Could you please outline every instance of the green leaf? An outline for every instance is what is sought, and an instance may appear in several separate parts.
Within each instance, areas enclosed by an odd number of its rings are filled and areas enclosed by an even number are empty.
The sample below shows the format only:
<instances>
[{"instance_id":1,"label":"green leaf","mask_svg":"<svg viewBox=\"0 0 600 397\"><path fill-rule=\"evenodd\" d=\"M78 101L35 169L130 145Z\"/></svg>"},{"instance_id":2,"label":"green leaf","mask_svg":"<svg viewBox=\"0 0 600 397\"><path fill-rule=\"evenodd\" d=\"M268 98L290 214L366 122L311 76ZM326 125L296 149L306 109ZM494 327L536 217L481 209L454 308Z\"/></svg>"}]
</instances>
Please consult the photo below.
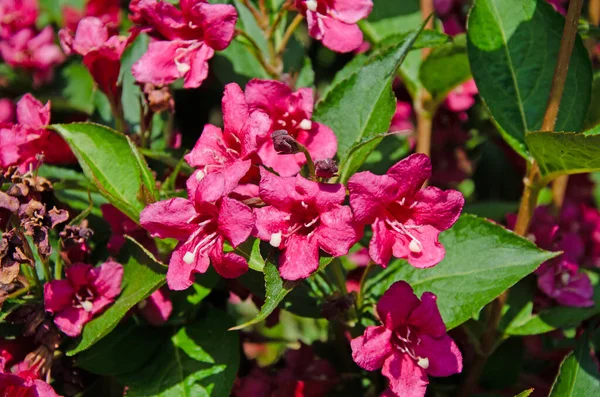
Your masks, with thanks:
<instances>
[{"instance_id":1,"label":"green leaf","mask_svg":"<svg viewBox=\"0 0 600 397\"><path fill-rule=\"evenodd\" d=\"M600 274L590 271L587 272L594 288L594 294L593 299L596 304L592 307L586 308L580 308L559 306L543 309L534 315L532 314L533 304L532 300L527 300L518 317L514 318L506 328L504 332L509 335L533 335L546 333L560 328L564 329L577 327L584 321L600 312Z\"/></svg>"},{"instance_id":2,"label":"green leaf","mask_svg":"<svg viewBox=\"0 0 600 397\"><path fill-rule=\"evenodd\" d=\"M236 248L236 252L243 256L248 262L249 268L262 273L265 266L265 261L262 257L260 250L260 239L255 239L254 241L250 240L247 241Z\"/></svg>"},{"instance_id":3,"label":"green leaf","mask_svg":"<svg viewBox=\"0 0 600 397\"><path fill-rule=\"evenodd\" d=\"M236 38L226 49L217 53L214 57L212 63L212 69L216 74L218 78L223 84L235 82L244 87L250 79L254 78L269 79L269 75L265 70L246 45L242 43L240 38Z\"/></svg>"},{"instance_id":4,"label":"green leaf","mask_svg":"<svg viewBox=\"0 0 600 397\"><path fill-rule=\"evenodd\" d=\"M95 107L93 99L95 94L95 88L93 79L87 69L82 63L74 62L62 69L61 74L65 81L65 85L62 91L62 95L73 109L83 112L89 115L93 113Z\"/></svg>"},{"instance_id":5,"label":"green leaf","mask_svg":"<svg viewBox=\"0 0 600 397\"><path fill-rule=\"evenodd\" d=\"M140 110L142 95L140 87L136 82L132 74L131 68L134 63L141 58L148 48L149 40L147 34L140 34L126 49L123 53L121 60L120 76L120 80L122 87L122 98L123 110L126 121L132 125L136 125L140 124L141 108Z\"/></svg>"},{"instance_id":6,"label":"green leaf","mask_svg":"<svg viewBox=\"0 0 600 397\"><path fill-rule=\"evenodd\" d=\"M541 184L544 184L561 175L583 173L591 172L600 170L600 135L594 135L586 133L533 132L527 134L526 141L532 155L538 164L542 178Z\"/></svg>"},{"instance_id":7,"label":"green leaf","mask_svg":"<svg viewBox=\"0 0 600 397\"><path fill-rule=\"evenodd\" d=\"M465 35L457 35L452 42L433 49L429 55L421 65L419 73L419 78L424 88L426 88L435 102L440 103L444 100L449 92L469 79L471 75L467 53L466 39Z\"/></svg>"},{"instance_id":8,"label":"green leaf","mask_svg":"<svg viewBox=\"0 0 600 397\"><path fill-rule=\"evenodd\" d=\"M372 56L365 65L342 81L337 84L316 106L314 119L332 128L338 139L338 154L340 161L340 179L345 182L361 165L370 152L377 146L381 139L376 140L349 155L351 148L362 140L388 131L391 121L396 109L396 100L391 87L392 81L395 77L396 71L417 38L421 30L419 29L410 34L403 42L388 48Z\"/></svg>"},{"instance_id":9,"label":"green leaf","mask_svg":"<svg viewBox=\"0 0 600 397\"><path fill-rule=\"evenodd\" d=\"M257 44L263 54L269 54L268 44L263 32L258 25L254 17L249 9L239 0L234 0L233 2L238 12L239 18L238 22L241 26L241 29L251 36Z\"/></svg>"},{"instance_id":10,"label":"green leaf","mask_svg":"<svg viewBox=\"0 0 600 397\"><path fill-rule=\"evenodd\" d=\"M476 314L485 306L518 281L532 272L543 262L558 254L541 250L528 240L520 237L500 226L470 215L463 215L451 229L440 234L440 241L446 249L445 258L436 266L426 269L416 269L403 260L396 260L385 269L373 274L367 281L365 289L365 301L374 304L393 283L400 280L406 280L414 289L416 294L420 295L427 291L437 294L439 310L448 329L456 327Z\"/></svg>"},{"instance_id":11,"label":"green leaf","mask_svg":"<svg viewBox=\"0 0 600 397\"><path fill-rule=\"evenodd\" d=\"M533 393L534 389L532 388L524 391L515 396L516 397L528 397Z\"/></svg>"},{"instance_id":12,"label":"green leaf","mask_svg":"<svg viewBox=\"0 0 600 397\"><path fill-rule=\"evenodd\" d=\"M361 21L360 26L367 37L374 42L378 42L388 36L414 29L420 25L422 21L419 0L378 0L374 2L373 9L366 21Z\"/></svg>"},{"instance_id":13,"label":"green leaf","mask_svg":"<svg viewBox=\"0 0 600 397\"><path fill-rule=\"evenodd\" d=\"M110 202L133 220L138 222L140 213L146 205L154 201L158 198L154 177L143 158L133 143L128 137L102 125L90 123L74 123L70 124L56 124L51 126L68 142L86 176Z\"/></svg>"},{"instance_id":14,"label":"green leaf","mask_svg":"<svg viewBox=\"0 0 600 397\"><path fill-rule=\"evenodd\" d=\"M451 37L435 30L423 30L415 42L411 50L416 50L426 48L432 48L441 46L452 41ZM412 32L409 31L400 33L385 37L381 41L377 43L377 47L382 48L398 43L403 40ZM464 35L460 35L456 37L464 37ZM466 45L465 47L465 55L466 53Z\"/></svg>"},{"instance_id":15,"label":"green leaf","mask_svg":"<svg viewBox=\"0 0 600 397\"><path fill-rule=\"evenodd\" d=\"M588 112L585 123L585 128L589 129L599 125L600 123L600 73L596 72L593 77L592 90L590 104Z\"/></svg>"},{"instance_id":16,"label":"green leaf","mask_svg":"<svg viewBox=\"0 0 600 397\"><path fill-rule=\"evenodd\" d=\"M598 367L591 355L591 349L587 332L578 342L575 351L569 354L563 361L560 367L558 375L551 390L549 397L570 397L597 396L600 392L600 375L598 371Z\"/></svg>"},{"instance_id":17,"label":"green leaf","mask_svg":"<svg viewBox=\"0 0 600 397\"><path fill-rule=\"evenodd\" d=\"M165 283L165 268L154 262L136 245L127 240L125 247L120 251L126 256L118 260L124 267L124 275L121 294L114 303L107 310L87 324L83 329L81 337L76 341L76 345L66 353L70 356L79 353L89 348L113 330L132 307L149 296Z\"/></svg>"},{"instance_id":18,"label":"green leaf","mask_svg":"<svg viewBox=\"0 0 600 397\"><path fill-rule=\"evenodd\" d=\"M315 79L315 74L313 68L312 63L309 57L306 57L304 60L303 66L298 75L296 82L296 88L310 87L314 87Z\"/></svg>"},{"instance_id":19,"label":"green leaf","mask_svg":"<svg viewBox=\"0 0 600 397\"><path fill-rule=\"evenodd\" d=\"M504 138L518 153L527 158L528 154L525 139L525 132L540 130L550 90L565 20L547 2L532 0L476 0L468 21L468 53L472 72L481 96L489 108ZM591 62L582 41L578 36L573 52L555 130L579 132L583 126L590 101L592 77Z\"/></svg>"},{"instance_id":20,"label":"green leaf","mask_svg":"<svg viewBox=\"0 0 600 397\"><path fill-rule=\"evenodd\" d=\"M238 330L260 322L266 319L280 304L288 293L293 289L297 282L285 281L280 277L277 267L271 262L267 262L264 267L265 295L265 301L258 314L255 318L243 324L231 328L231 330Z\"/></svg>"},{"instance_id":21,"label":"green leaf","mask_svg":"<svg viewBox=\"0 0 600 397\"><path fill-rule=\"evenodd\" d=\"M140 326L132 319L120 325L95 345L77 356L77 366L98 375L117 376L141 369L161 345L162 341L167 337L165 328L160 327Z\"/></svg>"},{"instance_id":22,"label":"green leaf","mask_svg":"<svg viewBox=\"0 0 600 397\"><path fill-rule=\"evenodd\" d=\"M131 397L163 397L180 396L193 397L198 396L225 397L229 396L235 380L239 364L239 337L237 332L227 332L234 323L226 313L212 309L207 312L205 317L181 328L167 343L163 343L158 352L142 370L128 375L126 380L129 387L127 395Z\"/></svg>"}]
</instances>

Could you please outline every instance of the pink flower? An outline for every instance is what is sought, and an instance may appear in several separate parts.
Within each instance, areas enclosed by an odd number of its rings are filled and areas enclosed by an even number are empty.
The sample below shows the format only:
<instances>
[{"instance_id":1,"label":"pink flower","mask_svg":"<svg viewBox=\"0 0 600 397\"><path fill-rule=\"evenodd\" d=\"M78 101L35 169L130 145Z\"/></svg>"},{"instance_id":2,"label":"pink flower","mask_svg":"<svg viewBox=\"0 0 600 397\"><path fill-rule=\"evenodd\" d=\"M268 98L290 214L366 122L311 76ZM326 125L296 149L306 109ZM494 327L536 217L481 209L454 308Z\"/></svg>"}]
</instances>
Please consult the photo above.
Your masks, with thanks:
<instances>
[{"instance_id":1,"label":"pink flower","mask_svg":"<svg viewBox=\"0 0 600 397\"><path fill-rule=\"evenodd\" d=\"M589 307L594 305L592 298L594 293L592 284L587 274L580 272L578 265L563 258L543 264L536 272L538 275L538 286L545 294L554 299L561 305L575 307Z\"/></svg>"},{"instance_id":2,"label":"pink flower","mask_svg":"<svg viewBox=\"0 0 600 397\"><path fill-rule=\"evenodd\" d=\"M348 184L350 195L350 202L356 221L362 224L372 224L373 234L369 248L369 253L374 262L385 267L392 257L407 259L412 266L424 268L433 266L441 261L445 254L445 250L438 240L439 233L451 227L459 217L464 201L462 194L454 190L443 191L435 187L420 188L431 174L431 165L428 157L421 154L413 154L390 168L386 175L380 176L367 171L358 173L351 177Z\"/></svg>"},{"instance_id":3,"label":"pink flower","mask_svg":"<svg viewBox=\"0 0 600 397\"><path fill-rule=\"evenodd\" d=\"M332 130L323 124L311 121L314 104L313 90L309 88L303 88L293 93L289 86L278 81L254 79L247 84L245 90L246 100L250 108L257 108L266 112L272 120L271 132L278 130L284 130L298 142L307 147L311 155L315 161L334 157L337 150L337 140ZM263 141L259 151L259 155L263 163L272 168L282 176L292 176L298 173L301 167L307 162L304 153L285 155L276 154L270 135Z\"/></svg>"},{"instance_id":4,"label":"pink flower","mask_svg":"<svg viewBox=\"0 0 600 397\"><path fill-rule=\"evenodd\" d=\"M94 80L102 92L104 92L112 103L119 103L120 99L120 87L118 86L119 76L121 66L120 59L123 52L128 43L128 38L121 36L110 36L109 30L104 22L98 18L94 17L86 17L79 22L74 36L68 29L62 29L59 34L63 48L67 54L76 53L83 56L83 63L88 69Z\"/></svg>"},{"instance_id":5,"label":"pink flower","mask_svg":"<svg viewBox=\"0 0 600 397\"><path fill-rule=\"evenodd\" d=\"M22 377L18 375L9 373L0 372L0 395L8 397L60 397L49 384L39 379L28 377Z\"/></svg>"},{"instance_id":6,"label":"pink flower","mask_svg":"<svg viewBox=\"0 0 600 397\"><path fill-rule=\"evenodd\" d=\"M0 98L0 124L7 123L13 123L15 120L15 106L13 103L13 101L7 98Z\"/></svg>"},{"instance_id":7,"label":"pink flower","mask_svg":"<svg viewBox=\"0 0 600 397\"><path fill-rule=\"evenodd\" d=\"M312 182L300 176L292 177L279 177L261 168L260 197L268 206L255 209L257 236L261 239L282 250L279 261L279 271L282 277L288 280L305 279L319 267L319 248L335 257L347 254L350 247L355 244L359 236L354 224L350 207L342 205L345 198L345 190L343 185Z\"/></svg>"},{"instance_id":8,"label":"pink flower","mask_svg":"<svg viewBox=\"0 0 600 397\"><path fill-rule=\"evenodd\" d=\"M0 41L0 53L5 63L14 68L20 68L32 73L35 84L40 84L49 80L52 76L53 68L64 61L64 56L60 49L54 42L54 33L51 27L48 26L38 33L31 29L22 29L7 39Z\"/></svg>"},{"instance_id":9,"label":"pink flower","mask_svg":"<svg viewBox=\"0 0 600 397\"><path fill-rule=\"evenodd\" d=\"M173 307L169 295L169 290L164 287L157 290L146 299L137 305L140 314L150 325L159 326L165 324L172 312Z\"/></svg>"},{"instance_id":10,"label":"pink flower","mask_svg":"<svg viewBox=\"0 0 600 397\"><path fill-rule=\"evenodd\" d=\"M154 240L148 236L148 232L116 208L109 204L103 204L101 208L103 218L109 225L111 229L111 236L107 246L108 251L113 255L117 255L126 241L125 234L133 238L152 253L156 253L156 246Z\"/></svg>"},{"instance_id":11,"label":"pink flower","mask_svg":"<svg viewBox=\"0 0 600 397\"><path fill-rule=\"evenodd\" d=\"M226 85L222 103L224 126L223 130L211 124L206 125L203 132L192 151L184 158L191 166L199 168L190 178L187 183L189 197L195 196L200 200L213 202L223 196L227 195L237 188L240 182L258 181L258 172L257 167L251 167L261 162L257 157L258 142L268 136L271 123L267 115L262 111L249 109L241 89L236 83Z\"/></svg>"},{"instance_id":12,"label":"pink flower","mask_svg":"<svg viewBox=\"0 0 600 397\"><path fill-rule=\"evenodd\" d=\"M368 326L363 335L352 340L351 344L353 359L361 368L371 371L382 369L382 374L388 378L390 389L394 395L404 397L421 397L425 396L429 376L444 377L462 372L462 356L456 344L446 333L446 328L437 307L435 295L429 292L423 294L420 301L414 293L411 286L402 280L393 284L384 294L377 305L377 313L383 326Z\"/></svg>"},{"instance_id":13,"label":"pink flower","mask_svg":"<svg viewBox=\"0 0 600 397\"><path fill-rule=\"evenodd\" d=\"M121 291L121 284L123 276L123 266L115 262L109 261L96 268L88 264L77 263L71 266L66 270L66 279L60 280L54 280L44 285L44 298L46 311L55 314L54 322L58 328L68 336L73 337L80 335L84 325L93 319L93 317L112 304Z\"/></svg>"},{"instance_id":14,"label":"pink flower","mask_svg":"<svg viewBox=\"0 0 600 397\"><path fill-rule=\"evenodd\" d=\"M138 29L149 33L155 40L150 43L148 50L132 67L133 75L139 83L151 83L158 86L167 85L183 77L185 89L199 87L208 75L208 61L216 51L225 49L233 39L237 17L237 12L233 6L224 4L210 4L203 0L188 0L180 2L181 10L167 1L145 0L136 0L131 2L132 20L137 24L141 25Z\"/></svg>"},{"instance_id":15,"label":"pink flower","mask_svg":"<svg viewBox=\"0 0 600 397\"><path fill-rule=\"evenodd\" d=\"M180 241L170 260L167 275L167 282L170 289L175 290L183 290L194 284L194 273L206 273L210 262L221 276L228 278L237 278L248 270L247 260L236 254L223 252L224 241L227 241L235 248L249 237L254 225L254 216L250 208L238 201L225 197L214 203L196 200L192 201L181 198L175 198L151 204L142 211L140 218L140 224L150 232L153 237L168 238L174 238Z\"/></svg>"},{"instance_id":16,"label":"pink flower","mask_svg":"<svg viewBox=\"0 0 600 397\"><path fill-rule=\"evenodd\" d=\"M299 12L306 17L310 36L318 40L321 40L326 47L334 51L343 53L352 51L360 47L363 41L363 36L361 31L356 23L360 20L365 18L370 14L374 3L370 0L296 0L295 5Z\"/></svg>"},{"instance_id":17,"label":"pink flower","mask_svg":"<svg viewBox=\"0 0 600 397\"><path fill-rule=\"evenodd\" d=\"M15 165L21 166L24 170L31 164L37 165L38 161L36 156L43 153L45 162L53 164L70 163L74 161L74 157L66 143L56 133L46 129L50 120L50 101L44 105L30 94L25 94L17 104L16 110L17 124L0 123L0 168Z\"/></svg>"},{"instance_id":18,"label":"pink flower","mask_svg":"<svg viewBox=\"0 0 600 397\"><path fill-rule=\"evenodd\" d=\"M37 0L2 0L0 3L0 38L7 39L18 31L22 29L30 28L34 26L39 12Z\"/></svg>"},{"instance_id":19,"label":"pink flower","mask_svg":"<svg viewBox=\"0 0 600 397\"><path fill-rule=\"evenodd\" d=\"M65 26L69 29L76 30L78 24L83 17L88 17L90 16L99 18L112 31L117 30L120 20L120 0L88 0L83 11L83 12L72 6L63 6L63 18L65 21Z\"/></svg>"},{"instance_id":20,"label":"pink flower","mask_svg":"<svg viewBox=\"0 0 600 397\"><path fill-rule=\"evenodd\" d=\"M454 112L463 112L471 108L475 103L475 99L474 97L478 94L478 90L474 80L472 79L455 88L449 93L445 101L445 104L448 109Z\"/></svg>"}]
</instances>

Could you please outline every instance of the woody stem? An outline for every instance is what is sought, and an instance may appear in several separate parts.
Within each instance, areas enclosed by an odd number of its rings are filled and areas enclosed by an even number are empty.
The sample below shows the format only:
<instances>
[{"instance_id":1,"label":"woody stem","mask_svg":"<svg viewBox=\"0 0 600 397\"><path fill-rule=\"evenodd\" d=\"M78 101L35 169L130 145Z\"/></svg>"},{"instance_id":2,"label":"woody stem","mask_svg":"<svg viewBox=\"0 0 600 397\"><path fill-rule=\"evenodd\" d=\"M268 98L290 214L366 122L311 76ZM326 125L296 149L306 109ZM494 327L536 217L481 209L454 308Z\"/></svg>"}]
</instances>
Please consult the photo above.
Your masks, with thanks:
<instances>
[{"instance_id":1,"label":"woody stem","mask_svg":"<svg viewBox=\"0 0 600 397\"><path fill-rule=\"evenodd\" d=\"M283 53L288 43L294 32L299 25L303 20L304 18L302 14L297 14L288 27L285 32L281 42L278 47L276 55L280 57Z\"/></svg>"},{"instance_id":2,"label":"woody stem","mask_svg":"<svg viewBox=\"0 0 600 397\"><path fill-rule=\"evenodd\" d=\"M577 33L577 24L581 11L583 0L572 0L569 5L567 19L561 41L557 63L554 74L547 106L542 125L542 131L552 132L554 130L566 79L571 55ZM493 353L499 339L498 328L502 315L502 309L508 297L508 291L506 291L493 302L490 307L486 327L481 339L481 346L482 354L478 355L471 367L458 393L458 397L466 397L470 395L477 383L489 356ZM537 202L539 193L543 186L541 180L539 168L535 160L530 165L525 184L515 228L515 233L521 236L526 236Z\"/></svg>"},{"instance_id":3,"label":"woody stem","mask_svg":"<svg viewBox=\"0 0 600 397\"><path fill-rule=\"evenodd\" d=\"M305 157L306 157L309 174L311 180L316 180L316 171L314 162L311 155L307 148L303 145L299 143L297 143L300 152L304 153Z\"/></svg>"}]
</instances>

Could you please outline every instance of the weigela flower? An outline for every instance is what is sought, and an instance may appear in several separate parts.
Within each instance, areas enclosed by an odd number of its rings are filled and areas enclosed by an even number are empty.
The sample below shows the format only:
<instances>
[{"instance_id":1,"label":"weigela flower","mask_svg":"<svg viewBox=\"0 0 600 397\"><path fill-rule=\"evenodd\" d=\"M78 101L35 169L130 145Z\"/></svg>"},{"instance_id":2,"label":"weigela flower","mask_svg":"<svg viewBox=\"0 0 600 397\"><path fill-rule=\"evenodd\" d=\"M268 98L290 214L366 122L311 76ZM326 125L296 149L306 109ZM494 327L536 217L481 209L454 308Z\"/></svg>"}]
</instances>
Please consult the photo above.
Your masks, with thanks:
<instances>
[{"instance_id":1,"label":"weigela flower","mask_svg":"<svg viewBox=\"0 0 600 397\"><path fill-rule=\"evenodd\" d=\"M374 262L385 267L392 257L406 259L412 266L423 268L434 266L444 258L445 250L438 240L439 233L451 227L459 217L464 201L462 194L454 190L443 191L435 187L420 188L431 174L431 165L428 157L421 154L413 154L390 168L385 176L375 175L368 171L358 173L351 177L348 184L350 195L350 202L356 221L362 224L372 224L373 234L369 248L369 253Z\"/></svg>"},{"instance_id":2,"label":"weigela flower","mask_svg":"<svg viewBox=\"0 0 600 397\"><path fill-rule=\"evenodd\" d=\"M300 176L292 177L279 177L261 168L260 197L268 206L255 209L257 235L261 240L268 241L272 246L282 249L279 261L279 272L284 279L295 280L307 278L319 268L319 248L335 257L347 254L349 249L360 237L354 224L350 207L342 205L346 195L344 186L340 184L327 184L310 181Z\"/></svg>"},{"instance_id":3,"label":"weigela flower","mask_svg":"<svg viewBox=\"0 0 600 397\"><path fill-rule=\"evenodd\" d=\"M15 120L15 107L11 99L5 98L0 98L0 124L5 123L13 123Z\"/></svg>"},{"instance_id":4,"label":"weigela flower","mask_svg":"<svg viewBox=\"0 0 600 397\"><path fill-rule=\"evenodd\" d=\"M25 371L15 374L6 372L4 358L0 358L0 395L10 397L15 397L19 396L28 397L60 397L50 385L34 376L29 371Z\"/></svg>"},{"instance_id":5,"label":"weigela flower","mask_svg":"<svg viewBox=\"0 0 600 397\"><path fill-rule=\"evenodd\" d=\"M475 97L478 93L478 90L474 80L472 79L457 87L449 93L445 100L445 104L448 109L454 112L463 112L467 110L472 107L475 103Z\"/></svg>"},{"instance_id":6,"label":"weigela flower","mask_svg":"<svg viewBox=\"0 0 600 397\"><path fill-rule=\"evenodd\" d=\"M54 164L72 163L75 159L66 142L57 134L47 129L50 119L50 101L44 105L30 94L25 94L17 104L16 112L17 118L17 124L0 124L0 167L7 168L14 165L19 165L21 170L27 170L30 164L37 165L37 155L43 154L44 162Z\"/></svg>"},{"instance_id":7,"label":"weigela flower","mask_svg":"<svg viewBox=\"0 0 600 397\"><path fill-rule=\"evenodd\" d=\"M356 23L360 20L365 18L370 14L374 3L370 0L338 0L334 1L326 0L296 0L295 4L300 13L306 16L310 36L323 42L326 47L334 51L343 53L352 51L358 48L363 42L363 36L361 31Z\"/></svg>"},{"instance_id":8,"label":"weigela flower","mask_svg":"<svg viewBox=\"0 0 600 397\"><path fill-rule=\"evenodd\" d=\"M114 302L115 298L121 293L121 286L123 275L123 266L113 261L108 261L96 268L91 265L79 263L71 266L66 270L66 279L50 281L44 285L44 299L46 311L55 314L54 321L57 327L68 336L75 337L81 334L83 326Z\"/></svg>"},{"instance_id":9,"label":"weigela flower","mask_svg":"<svg viewBox=\"0 0 600 397\"><path fill-rule=\"evenodd\" d=\"M314 104L314 97L313 90L309 88L302 88L294 93L288 85L281 82L270 80L253 79L247 85L245 89L246 100L251 108L257 108L266 112L272 120L272 131L284 130L299 143L306 147L315 161L334 157L337 150L337 140L332 130L323 124L311 121ZM301 153L282 155L275 150L271 138L263 141L259 151L260 158L265 165L272 168L282 176L292 176L298 173L300 169L306 162L305 154Z\"/></svg>"},{"instance_id":10,"label":"weigela flower","mask_svg":"<svg viewBox=\"0 0 600 397\"><path fill-rule=\"evenodd\" d=\"M34 26L39 12L37 0L3 0L0 4L0 38L7 39L18 31L23 29L30 28Z\"/></svg>"},{"instance_id":11,"label":"weigela flower","mask_svg":"<svg viewBox=\"0 0 600 397\"><path fill-rule=\"evenodd\" d=\"M169 292L168 288L164 287L157 290L144 300L137 305L138 312L150 325L159 326L165 324L172 312L173 306L169 296Z\"/></svg>"},{"instance_id":12,"label":"weigela flower","mask_svg":"<svg viewBox=\"0 0 600 397\"><path fill-rule=\"evenodd\" d=\"M58 45L54 44L54 33L51 27L48 26L38 33L29 28L20 30L5 40L0 41L0 54L6 64L14 68L20 68L28 72L32 73L35 84L40 84L49 80L52 76L53 68L64 61L64 55L61 51Z\"/></svg>"},{"instance_id":13,"label":"weigela flower","mask_svg":"<svg viewBox=\"0 0 600 397\"><path fill-rule=\"evenodd\" d=\"M419 299L414 293L411 286L402 280L393 284L384 294L377 305L377 313L383 325L367 327L363 335L352 340L351 345L353 359L360 367L369 371L382 370L382 374L388 378L392 395L403 397L421 397L425 396L429 376L444 377L462 372L462 356L456 344L446 333L446 328L437 307L435 295L426 291Z\"/></svg>"},{"instance_id":14,"label":"weigela flower","mask_svg":"<svg viewBox=\"0 0 600 397\"><path fill-rule=\"evenodd\" d=\"M544 263L535 273L539 275L537 282L540 289L548 296L557 301L560 305L574 307L589 307L594 305L592 298L594 293L592 284L588 276L584 273L579 271L579 265L563 258Z\"/></svg>"},{"instance_id":15,"label":"weigela flower","mask_svg":"<svg viewBox=\"0 0 600 397\"><path fill-rule=\"evenodd\" d=\"M107 26L109 30L114 31L117 29L120 21L120 0L88 0L85 5L83 12L71 6L64 6L62 10L65 26L69 29L76 30L78 24L83 17L97 17Z\"/></svg>"},{"instance_id":16,"label":"weigela flower","mask_svg":"<svg viewBox=\"0 0 600 397\"><path fill-rule=\"evenodd\" d=\"M233 39L238 14L232 5L222 4L211 4L204 0L186 0L180 2L180 10L167 1L145 0L133 0L130 5L132 13L131 19L139 25L138 29L151 35L155 39L150 44L148 50L133 66L132 71L136 81L160 86L169 84L180 78L184 79L184 88L194 88L200 86L208 74L208 60L213 57L215 51L224 50Z\"/></svg>"},{"instance_id":17,"label":"weigela flower","mask_svg":"<svg viewBox=\"0 0 600 397\"><path fill-rule=\"evenodd\" d=\"M238 277L248 270L247 260L234 253L224 253L223 248L226 240L235 248L249 237L254 225L254 216L251 209L242 203L225 196L215 203L211 203L197 200L192 201L181 198L175 198L151 204L142 211L139 223L150 232L153 237L174 238L180 241L170 260L167 275L167 283L171 290L183 290L194 284L194 273L205 273L210 263L221 276L228 278Z\"/></svg>"},{"instance_id":18,"label":"weigela flower","mask_svg":"<svg viewBox=\"0 0 600 397\"><path fill-rule=\"evenodd\" d=\"M232 192L240 184L258 180L258 170L251 165L260 163L257 154L259 140L267 138L271 123L266 113L259 110L250 110L240 87L236 83L226 85L222 104L224 126L223 130L211 124L205 126L202 134L191 152L184 157L191 166L199 168L189 179L187 183L189 197L195 196L202 201L213 201Z\"/></svg>"},{"instance_id":19,"label":"weigela flower","mask_svg":"<svg viewBox=\"0 0 600 397\"><path fill-rule=\"evenodd\" d=\"M120 101L120 88L118 84L121 65L120 59L123 52L128 43L128 38L124 36L111 36L105 22L96 17L86 17L80 21L74 34L68 29L62 29L59 33L61 44L67 54L76 53L83 56L83 62L89 71L100 90L106 94L111 102L116 103Z\"/></svg>"}]
</instances>

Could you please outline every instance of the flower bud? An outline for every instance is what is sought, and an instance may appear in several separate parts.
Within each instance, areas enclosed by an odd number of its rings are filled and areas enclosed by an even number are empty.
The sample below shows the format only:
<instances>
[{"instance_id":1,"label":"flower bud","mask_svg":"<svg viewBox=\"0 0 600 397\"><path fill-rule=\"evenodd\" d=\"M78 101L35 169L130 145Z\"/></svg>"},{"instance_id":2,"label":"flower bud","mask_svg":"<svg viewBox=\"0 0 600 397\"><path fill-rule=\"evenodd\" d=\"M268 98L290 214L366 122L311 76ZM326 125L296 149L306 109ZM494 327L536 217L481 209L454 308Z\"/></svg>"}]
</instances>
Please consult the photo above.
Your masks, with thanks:
<instances>
[{"instance_id":1,"label":"flower bud","mask_svg":"<svg viewBox=\"0 0 600 397\"><path fill-rule=\"evenodd\" d=\"M298 153L300 150L297 142L294 137L288 134L288 132L284 130L275 130L271 136L275 150L279 154L291 154Z\"/></svg>"},{"instance_id":2,"label":"flower bud","mask_svg":"<svg viewBox=\"0 0 600 397\"><path fill-rule=\"evenodd\" d=\"M315 164L316 176L318 177L327 179L332 177L338 172L338 168L336 163L333 159L327 158L329 159L320 160L316 161Z\"/></svg>"}]
</instances>

